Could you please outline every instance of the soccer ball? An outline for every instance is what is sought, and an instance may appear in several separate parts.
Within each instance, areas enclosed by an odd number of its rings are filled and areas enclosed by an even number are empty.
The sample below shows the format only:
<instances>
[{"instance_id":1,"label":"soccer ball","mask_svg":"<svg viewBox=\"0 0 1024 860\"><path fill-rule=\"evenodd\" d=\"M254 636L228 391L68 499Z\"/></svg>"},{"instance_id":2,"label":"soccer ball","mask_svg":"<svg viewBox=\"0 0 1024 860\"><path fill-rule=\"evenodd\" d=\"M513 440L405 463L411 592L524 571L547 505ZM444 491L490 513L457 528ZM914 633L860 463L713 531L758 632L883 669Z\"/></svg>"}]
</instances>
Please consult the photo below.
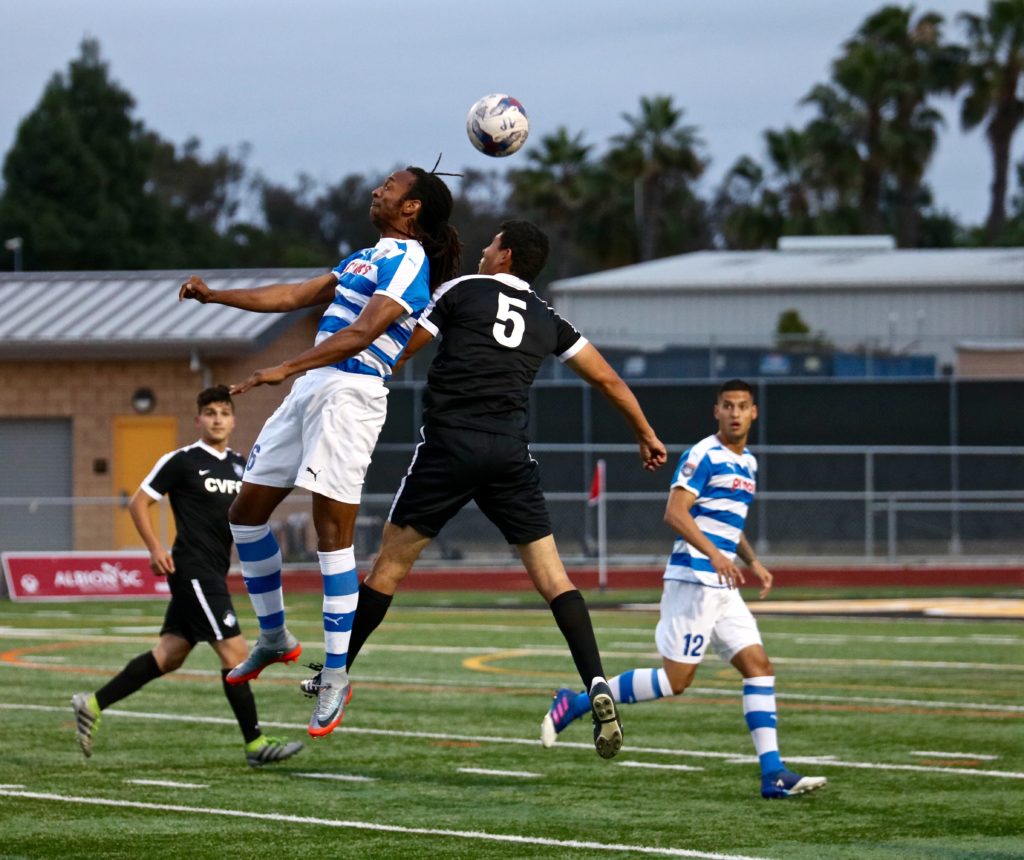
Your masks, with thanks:
<instances>
[{"instance_id":1,"label":"soccer ball","mask_svg":"<svg viewBox=\"0 0 1024 860\"><path fill-rule=\"evenodd\" d=\"M468 137L476 149L489 156L502 157L508 156L519 150L526 141L529 130L529 124L525 108L517 99L505 94L490 94L480 99L473 105L468 113L466 127Z\"/></svg>"}]
</instances>

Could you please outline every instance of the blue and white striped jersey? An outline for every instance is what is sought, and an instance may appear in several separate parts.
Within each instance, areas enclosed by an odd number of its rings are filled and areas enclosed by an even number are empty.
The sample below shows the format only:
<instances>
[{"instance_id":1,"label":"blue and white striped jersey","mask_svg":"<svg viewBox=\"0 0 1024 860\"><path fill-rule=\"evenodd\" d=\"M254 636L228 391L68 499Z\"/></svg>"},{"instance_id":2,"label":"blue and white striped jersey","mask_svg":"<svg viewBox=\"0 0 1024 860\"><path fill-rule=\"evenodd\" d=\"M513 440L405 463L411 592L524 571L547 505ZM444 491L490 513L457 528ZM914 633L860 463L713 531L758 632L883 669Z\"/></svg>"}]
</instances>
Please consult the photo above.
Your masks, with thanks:
<instances>
[{"instance_id":1,"label":"blue and white striped jersey","mask_svg":"<svg viewBox=\"0 0 1024 860\"><path fill-rule=\"evenodd\" d=\"M713 433L682 454L673 476L672 488L678 487L695 494L696 500L690 511L701 531L726 557L735 558L737 548L756 489L757 461L747 448L740 455L728 450ZM677 537L664 574L665 579L693 582L713 587L723 587L708 557L681 537Z\"/></svg>"},{"instance_id":2,"label":"blue and white striped jersey","mask_svg":"<svg viewBox=\"0 0 1024 860\"><path fill-rule=\"evenodd\" d=\"M338 281L334 299L321 319L315 341L316 345L353 322L374 294L382 294L397 302L406 310L367 348L355 356L330 366L340 371L378 376L386 380L390 378L393 367L407 344L419 316L430 300L429 263L421 244L416 241L381 238L374 247L360 250L341 261L332 271Z\"/></svg>"}]
</instances>

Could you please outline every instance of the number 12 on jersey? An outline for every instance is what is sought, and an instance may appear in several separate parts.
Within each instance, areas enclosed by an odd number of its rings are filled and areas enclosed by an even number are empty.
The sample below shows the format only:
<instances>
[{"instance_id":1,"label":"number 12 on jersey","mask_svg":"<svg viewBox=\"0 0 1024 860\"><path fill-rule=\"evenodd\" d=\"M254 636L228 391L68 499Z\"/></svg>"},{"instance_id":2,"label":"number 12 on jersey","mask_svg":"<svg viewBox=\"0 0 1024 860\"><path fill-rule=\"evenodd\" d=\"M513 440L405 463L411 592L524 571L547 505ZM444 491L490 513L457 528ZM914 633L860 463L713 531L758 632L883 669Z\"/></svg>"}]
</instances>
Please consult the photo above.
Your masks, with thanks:
<instances>
[{"instance_id":1,"label":"number 12 on jersey","mask_svg":"<svg viewBox=\"0 0 1024 860\"><path fill-rule=\"evenodd\" d=\"M516 348L521 344L525 331L525 319L519 311L527 308L526 301L508 296L503 293L498 293L498 300L497 321L494 325L492 330L494 338L499 344L511 348ZM507 326L511 322L511 329Z\"/></svg>"}]
</instances>

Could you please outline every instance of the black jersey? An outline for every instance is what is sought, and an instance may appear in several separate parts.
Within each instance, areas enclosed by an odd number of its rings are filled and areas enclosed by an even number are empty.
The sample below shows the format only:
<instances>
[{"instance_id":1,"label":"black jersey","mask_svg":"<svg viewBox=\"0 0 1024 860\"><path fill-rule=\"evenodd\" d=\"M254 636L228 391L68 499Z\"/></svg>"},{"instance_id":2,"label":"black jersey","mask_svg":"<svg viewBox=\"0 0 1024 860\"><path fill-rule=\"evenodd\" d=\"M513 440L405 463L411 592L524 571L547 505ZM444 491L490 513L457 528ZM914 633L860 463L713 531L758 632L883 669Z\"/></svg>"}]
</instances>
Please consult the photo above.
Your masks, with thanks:
<instances>
[{"instance_id":1,"label":"black jersey","mask_svg":"<svg viewBox=\"0 0 1024 860\"><path fill-rule=\"evenodd\" d=\"M552 353L565 362L588 343L572 325L557 314L520 279L508 274L491 276L465 276L440 286L419 323L442 340L428 373L428 385L424 395L424 421L427 426L465 428L527 439L529 389L544 359Z\"/></svg>"},{"instance_id":2,"label":"black jersey","mask_svg":"<svg viewBox=\"0 0 1024 860\"><path fill-rule=\"evenodd\" d=\"M198 440L191 445L163 455L140 486L154 500L168 494L173 513L177 534L172 550L176 571L190 578L225 577L229 568L232 539L228 522L228 509L240 489L245 460L241 455L229 449L222 453Z\"/></svg>"}]
</instances>

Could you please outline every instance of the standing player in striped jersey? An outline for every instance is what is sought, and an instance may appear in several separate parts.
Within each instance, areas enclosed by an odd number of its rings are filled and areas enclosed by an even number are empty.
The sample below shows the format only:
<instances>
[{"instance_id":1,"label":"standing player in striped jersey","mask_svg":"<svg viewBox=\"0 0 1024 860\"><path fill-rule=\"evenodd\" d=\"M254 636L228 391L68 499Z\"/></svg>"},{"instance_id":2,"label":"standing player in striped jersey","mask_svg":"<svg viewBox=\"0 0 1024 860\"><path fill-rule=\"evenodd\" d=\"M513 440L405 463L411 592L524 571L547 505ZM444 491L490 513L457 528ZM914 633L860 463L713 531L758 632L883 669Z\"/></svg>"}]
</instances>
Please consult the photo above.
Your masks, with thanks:
<instances>
[{"instance_id":1,"label":"standing player in striped jersey","mask_svg":"<svg viewBox=\"0 0 1024 860\"><path fill-rule=\"evenodd\" d=\"M478 275L463 277L441 286L421 319L407 351L409 356L440 333L443 339L428 373L422 441L395 498L373 568L362 586L349 649L349 666L372 631L381 623L397 589L427 544L472 499L518 552L537 590L548 602L588 692L588 710L594 718L594 744L601 757L612 758L621 747L622 731L584 599L569 579L557 551L536 463L530 455L527 433L529 389L543 361L552 353L614 404L635 435L644 468L653 470L664 464L667 454L632 392L593 346L529 288L549 254L547 236L527 221L507 221L482 253ZM303 689L316 687L316 678Z\"/></svg>"},{"instance_id":2,"label":"standing player in striped jersey","mask_svg":"<svg viewBox=\"0 0 1024 860\"><path fill-rule=\"evenodd\" d=\"M326 657L322 685L307 730L313 738L329 734L341 721L351 690L346 671L346 654L359 591L352 538L365 474L386 414L387 381L435 287L458 272L462 247L455 229L448 222L452 208L452 195L439 175L413 166L393 173L372 194L369 217L382 236L376 245L351 254L330 272L299 284L277 284L254 289L214 291L194 275L182 285L179 296L261 312L287 311L331 302L321 320L314 347L274 367L258 370L231 391L237 395L261 384L278 384L297 373L307 371L263 427L248 460L241 492L228 513L247 588L259 621L261 635L247 658L228 675L227 682L241 684L255 678L271 663L296 661L302 647L285 625L280 550L267 524L274 510L296 485L310 491L323 583L323 620Z\"/></svg>"},{"instance_id":3,"label":"standing player in striped jersey","mask_svg":"<svg viewBox=\"0 0 1024 860\"><path fill-rule=\"evenodd\" d=\"M157 645L129 661L119 674L93 694L79 693L72 698L79 744L87 758L92 755L92 737L102 710L134 693L150 681L178 669L199 641L209 642L222 662L222 687L243 734L248 765L255 767L292 757L304 747L300 742L286 743L263 735L259 727L255 701L249 685L228 685L226 675L247 653L226 582L230 562L231 538L227 519L228 509L239 490L245 458L228 448L228 440L235 424L233 404L226 386L216 386L202 390L197 398L199 441L161 457L132 497L128 508L134 524L150 553L150 565L156 575L166 576L171 595ZM169 553L153 530L148 509L166 495L170 499L177 535Z\"/></svg>"},{"instance_id":4,"label":"standing player in striped jersey","mask_svg":"<svg viewBox=\"0 0 1024 860\"><path fill-rule=\"evenodd\" d=\"M774 671L763 646L756 621L737 590L745 577L733 560L739 555L761 583L760 598L764 598L772 587L773 576L758 559L742 531L756 488L757 462L745 445L757 413L752 386L735 378L720 386L713 411L719 429L682 454L673 478L665 519L678 536L665 570L661 614L654 639L663 658L662 669L633 669L609 681L615 699L624 705L680 694L691 684L708 648L734 665L743 677L743 712L760 761L762 797L785 798L815 790L826 783L825 777L803 777L788 770L781 760L777 741ZM560 731L586 712L586 696L562 688L542 723L541 741L545 747L553 746Z\"/></svg>"}]
</instances>

